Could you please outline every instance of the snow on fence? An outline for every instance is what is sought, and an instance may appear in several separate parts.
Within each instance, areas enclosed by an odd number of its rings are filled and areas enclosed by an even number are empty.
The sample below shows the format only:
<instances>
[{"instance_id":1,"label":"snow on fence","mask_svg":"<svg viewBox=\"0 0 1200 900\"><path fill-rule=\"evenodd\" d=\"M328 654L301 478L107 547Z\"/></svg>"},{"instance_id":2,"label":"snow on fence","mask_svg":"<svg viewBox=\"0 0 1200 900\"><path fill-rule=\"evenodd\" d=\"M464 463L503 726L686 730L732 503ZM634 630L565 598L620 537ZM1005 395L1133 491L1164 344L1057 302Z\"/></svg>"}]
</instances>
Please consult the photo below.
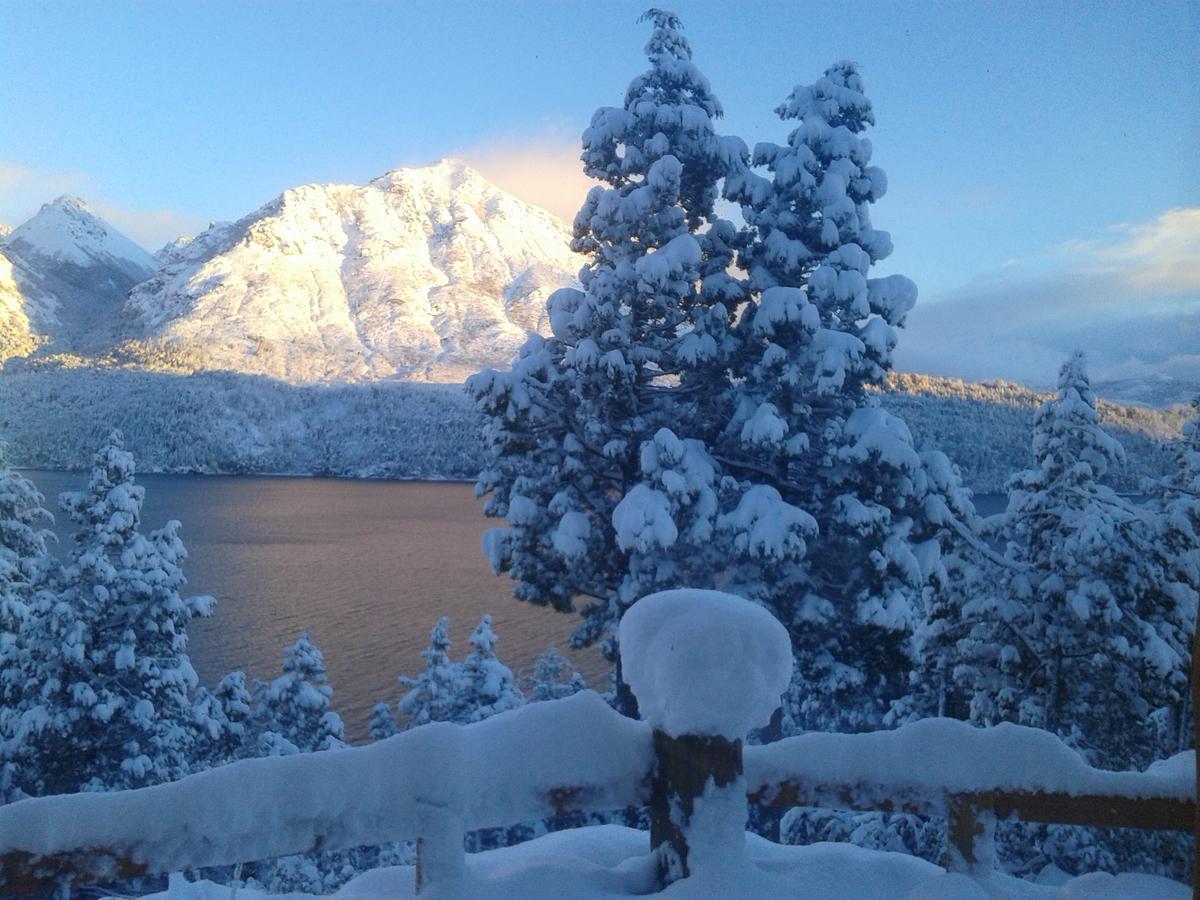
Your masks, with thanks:
<instances>
[{"instance_id":1,"label":"snow on fence","mask_svg":"<svg viewBox=\"0 0 1200 900\"><path fill-rule=\"evenodd\" d=\"M361 748L242 761L170 783L133 791L32 798L0 808L0 894L45 893L64 883L105 882L299 853L417 839L417 889L462 876L464 832L561 815L650 805L650 847L657 854L663 885L685 875L706 853L740 851L748 802L776 806L812 805L857 810L903 811L948 818L949 869L981 875L992 867L989 840L994 821L1012 816L1038 822L1192 830L1197 815L1194 753L1181 754L1142 773L1096 771L1052 734L1010 724L982 730L946 718L917 722L887 733L802 735L764 746L742 747L745 731L768 717L790 675L790 649L778 623L746 601L712 592L674 591L642 599L622 623L623 664L648 721L635 722L617 714L595 693L535 704L471 725L431 724ZM678 606L706 605L705 616L678 616Z\"/></svg>"}]
</instances>

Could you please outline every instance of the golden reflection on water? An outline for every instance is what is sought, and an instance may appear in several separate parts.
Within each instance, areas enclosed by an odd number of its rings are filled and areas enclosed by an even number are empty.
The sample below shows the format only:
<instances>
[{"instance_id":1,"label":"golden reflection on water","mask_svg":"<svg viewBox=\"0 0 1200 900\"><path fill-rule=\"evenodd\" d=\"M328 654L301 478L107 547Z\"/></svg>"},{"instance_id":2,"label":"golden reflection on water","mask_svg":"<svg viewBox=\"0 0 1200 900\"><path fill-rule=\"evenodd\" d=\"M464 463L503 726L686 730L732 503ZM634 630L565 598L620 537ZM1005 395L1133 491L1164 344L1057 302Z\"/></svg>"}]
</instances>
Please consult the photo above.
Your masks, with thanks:
<instances>
[{"instance_id":1,"label":"golden reflection on water","mask_svg":"<svg viewBox=\"0 0 1200 900\"><path fill-rule=\"evenodd\" d=\"M381 700L395 701L401 695L395 677L416 674L424 665L420 654L438 615L448 615L455 659L469 652L467 636L483 614L492 612L500 658L519 675L529 671L534 657L552 643L576 664L594 686L603 687L606 666L595 650L567 653L566 640L578 619L513 600L509 578L492 576L480 550L481 535L496 522L486 519L470 484L375 482L326 479L149 475L137 478L147 488L142 523L146 533L173 518L183 522L181 535L191 555L185 566L189 594L211 594L219 600L214 617L192 624L190 654L203 682L211 687L226 672L241 668L250 676L268 679L279 674L283 647L307 627L326 658L334 701L352 740L364 740L371 705ZM81 489L86 477L80 473L29 472L50 506L61 491ZM69 546L70 524L60 512L55 529Z\"/></svg>"}]
</instances>

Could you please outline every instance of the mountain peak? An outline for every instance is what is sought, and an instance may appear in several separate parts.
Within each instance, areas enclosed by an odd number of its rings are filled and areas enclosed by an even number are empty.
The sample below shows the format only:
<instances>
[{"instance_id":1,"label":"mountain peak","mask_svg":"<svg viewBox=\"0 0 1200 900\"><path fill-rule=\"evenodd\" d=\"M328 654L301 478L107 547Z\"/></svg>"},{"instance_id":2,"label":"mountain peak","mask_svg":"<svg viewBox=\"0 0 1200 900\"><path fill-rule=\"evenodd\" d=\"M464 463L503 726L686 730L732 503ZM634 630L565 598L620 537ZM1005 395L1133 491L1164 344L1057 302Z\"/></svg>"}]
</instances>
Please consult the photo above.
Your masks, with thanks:
<instances>
[{"instance_id":1,"label":"mountain peak","mask_svg":"<svg viewBox=\"0 0 1200 900\"><path fill-rule=\"evenodd\" d=\"M73 195L63 194L58 197L50 203L43 206L43 208L48 207L78 211L93 217L95 215L87 204L83 199Z\"/></svg>"},{"instance_id":2,"label":"mountain peak","mask_svg":"<svg viewBox=\"0 0 1200 900\"><path fill-rule=\"evenodd\" d=\"M429 188L443 186L453 191L468 184L474 187L485 187L492 191L498 190L476 170L461 160L451 157L443 157L426 166L414 167L398 167L370 181L371 186L387 190L407 189L417 185Z\"/></svg>"},{"instance_id":3,"label":"mountain peak","mask_svg":"<svg viewBox=\"0 0 1200 900\"><path fill-rule=\"evenodd\" d=\"M122 267L148 275L155 267L154 260L148 252L136 244L99 216L80 198L70 195L62 195L50 203L44 204L35 216L12 231L6 240L6 245L21 255L81 266L117 263Z\"/></svg>"},{"instance_id":4,"label":"mountain peak","mask_svg":"<svg viewBox=\"0 0 1200 900\"><path fill-rule=\"evenodd\" d=\"M569 250L569 232L548 213L512 198L459 160L444 159L426 167L396 168L365 185L311 184L295 187L234 223L211 227L185 246L166 250L160 271L131 290L125 307L147 346L166 348L193 368L240 370L298 382L390 378L456 381L487 365L507 365L531 331L546 329L545 299L556 288L574 283L582 261Z\"/></svg>"}]
</instances>

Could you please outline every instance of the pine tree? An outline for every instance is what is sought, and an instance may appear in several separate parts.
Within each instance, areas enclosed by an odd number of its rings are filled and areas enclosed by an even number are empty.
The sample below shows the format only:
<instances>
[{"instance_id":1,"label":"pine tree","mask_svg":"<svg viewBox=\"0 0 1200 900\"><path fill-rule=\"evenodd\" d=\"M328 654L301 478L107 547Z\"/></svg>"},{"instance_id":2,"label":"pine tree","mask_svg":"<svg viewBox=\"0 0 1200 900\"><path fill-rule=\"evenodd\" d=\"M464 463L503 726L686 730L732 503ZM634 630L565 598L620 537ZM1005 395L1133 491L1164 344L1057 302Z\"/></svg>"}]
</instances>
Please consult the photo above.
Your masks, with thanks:
<instances>
[{"instance_id":1,"label":"pine tree","mask_svg":"<svg viewBox=\"0 0 1200 900\"><path fill-rule=\"evenodd\" d=\"M448 634L448 619L444 617L438 619L431 633L428 647L421 653L427 664L424 672L415 677L400 676L399 683L408 691L397 706L405 719L405 730L432 722L454 721L459 711L464 682L461 664L451 662L448 653L451 643Z\"/></svg>"},{"instance_id":2,"label":"pine tree","mask_svg":"<svg viewBox=\"0 0 1200 900\"><path fill-rule=\"evenodd\" d=\"M296 642L284 647L283 673L269 684L257 682L252 693L256 702L255 714L260 728L255 756L280 756L340 749L346 746L343 721L331 707L332 688L329 683L322 653L311 640L310 631L305 630ZM358 872L360 850L314 852L277 858L257 863L258 880L272 893L330 893ZM235 673L223 682L224 694L231 707L239 710L246 697L243 675Z\"/></svg>"},{"instance_id":3,"label":"pine tree","mask_svg":"<svg viewBox=\"0 0 1200 900\"><path fill-rule=\"evenodd\" d=\"M1175 468L1170 475L1149 487L1155 502L1156 551L1164 573L1163 602L1154 618L1155 629L1161 634L1176 635L1175 641L1195 632L1200 591L1200 400L1200 395L1192 401L1195 416L1184 424L1182 435L1175 448ZM1165 752L1181 752L1191 746L1193 739L1191 696L1188 676L1195 662L1185 640L1184 647L1174 647L1182 658L1179 664L1172 664L1168 673L1170 696L1180 696L1179 702L1160 708L1155 715Z\"/></svg>"},{"instance_id":4,"label":"pine tree","mask_svg":"<svg viewBox=\"0 0 1200 900\"><path fill-rule=\"evenodd\" d=\"M1033 441L1036 466L1017 475L1010 481L1008 509L996 526L996 536L1005 541L1008 564L993 617L974 626L970 643L964 649L993 647L992 659L964 658L963 673L973 679L972 718L979 722L1014 721L1055 732L1084 753L1093 764L1115 768L1140 768L1163 755L1153 712L1182 704L1189 654L1187 598L1165 569L1154 518L1117 495L1101 481L1109 467L1123 459L1122 447L1101 428L1082 354L1076 353L1061 368L1057 394L1037 411Z\"/></svg>"},{"instance_id":5,"label":"pine tree","mask_svg":"<svg viewBox=\"0 0 1200 900\"><path fill-rule=\"evenodd\" d=\"M871 143L861 135L875 119L855 65L840 61L812 86L798 86L776 110L782 118L799 120L786 145L758 144L753 162L771 172L769 179L749 170L726 180L726 194L741 204L747 227L737 240L738 263L748 271L752 298L738 322L739 347L732 364L737 396L714 452L728 471L810 518L795 539L807 541L806 553L778 559L773 570L745 572L735 588L767 604L791 630L798 665L786 705L782 730L863 730L879 727L909 691L909 673L915 662L913 639L932 597L947 578L940 552L952 536L970 535L975 513L954 469L941 453L917 453L905 422L879 408L877 393L890 369L898 330L916 299L916 287L905 277L868 278L871 266L891 253L890 236L872 226L868 209L887 189L883 171L870 165Z\"/></svg>"},{"instance_id":6,"label":"pine tree","mask_svg":"<svg viewBox=\"0 0 1200 900\"><path fill-rule=\"evenodd\" d=\"M528 681L527 702L531 703L562 699L588 687L580 672L572 671L569 661L558 653L556 647L551 647L535 658L534 670Z\"/></svg>"},{"instance_id":7,"label":"pine tree","mask_svg":"<svg viewBox=\"0 0 1200 900\"><path fill-rule=\"evenodd\" d=\"M374 740L381 740L392 736L398 733L399 728L395 718L388 704L380 702L373 707L369 725L369 735Z\"/></svg>"},{"instance_id":8,"label":"pine tree","mask_svg":"<svg viewBox=\"0 0 1200 900\"><path fill-rule=\"evenodd\" d=\"M259 736L255 720L255 703L253 695L246 684L246 677L243 672L235 671L223 677L214 691L210 692L202 687L197 689L195 703L200 734L200 743L192 766L198 770L215 767L241 759L255 756L258 752Z\"/></svg>"},{"instance_id":9,"label":"pine tree","mask_svg":"<svg viewBox=\"0 0 1200 900\"><path fill-rule=\"evenodd\" d=\"M48 649L34 642L33 631L35 611L56 588L60 573L47 551L45 525L53 519L43 505L44 499L31 482L10 468L0 444L0 803L18 799L31 780L33 763L23 734L29 723L26 715L37 702L34 674L39 655Z\"/></svg>"},{"instance_id":10,"label":"pine tree","mask_svg":"<svg viewBox=\"0 0 1200 900\"><path fill-rule=\"evenodd\" d=\"M460 708L454 720L465 724L480 721L496 714L519 707L525 702L510 669L498 660L494 650L497 638L491 626L492 618L490 614L484 616L469 638L473 651L462 663L463 692L460 696Z\"/></svg>"},{"instance_id":11,"label":"pine tree","mask_svg":"<svg viewBox=\"0 0 1200 900\"><path fill-rule=\"evenodd\" d=\"M268 755L286 755L296 752L311 752L345 747L344 725L339 715L330 708L332 689L328 682L323 656L310 639L310 632L306 629L296 642L284 647L283 673L261 691L261 709L259 714L263 722L263 735L260 740Z\"/></svg>"},{"instance_id":12,"label":"pine tree","mask_svg":"<svg viewBox=\"0 0 1200 900\"><path fill-rule=\"evenodd\" d=\"M180 590L186 583L180 567L187 554L178 536L179 522L171 522L146 538L139 529L144 489L134 483L133 456L124 450L118 431L98 453L85 491L62 496L63 507L80 527L61 596L46 595L36 611L33 641L54 651L40 654L34 681L38 686L37 704L27 715L26 738L38 761L37 781L30 794L131 788L181 777L190 770L198 736L193 694L199 681L186 655L188 621L212 613L212 597L181 598Z\"/></svg>"},{"instance_id":13,"label":"pine tree","mask_svg":"<svg viewBox=\"0 0 1200 900\"><path fill-rule=\"evenodd\" d=\"M642 480L641 447L667 426L685 440L704 428L725 390L714 383L731 348L728 326L743 288L727 274L733 228L713 215L719 180L744 165L745 147L739 140L718 138L711 125L722 109L696 65L676 15L651 9L652 36L645 48L651 67L630 84L623 107L598 109L583 137L584 172L608 185L592 189L575 221L572 247L590 258L581 274L582 290L562 289L549 299L552 338L532 337L509 372L484 371L467 384L484 414L488 461L476 487L479 494L491 494L486 514L508 519L508 527L490 532L487 549L494 569L515 578L517 598L569 612L578 596L591 600L571 643L580 647L602 639L607 657L618 661L612 632L623 611L636 597L625 581L628 572L627 549L619 544L613 525L614 508ZM618 672L618 706L631 711L634 699L622 687Z\"/></svg>"}]
</instances>

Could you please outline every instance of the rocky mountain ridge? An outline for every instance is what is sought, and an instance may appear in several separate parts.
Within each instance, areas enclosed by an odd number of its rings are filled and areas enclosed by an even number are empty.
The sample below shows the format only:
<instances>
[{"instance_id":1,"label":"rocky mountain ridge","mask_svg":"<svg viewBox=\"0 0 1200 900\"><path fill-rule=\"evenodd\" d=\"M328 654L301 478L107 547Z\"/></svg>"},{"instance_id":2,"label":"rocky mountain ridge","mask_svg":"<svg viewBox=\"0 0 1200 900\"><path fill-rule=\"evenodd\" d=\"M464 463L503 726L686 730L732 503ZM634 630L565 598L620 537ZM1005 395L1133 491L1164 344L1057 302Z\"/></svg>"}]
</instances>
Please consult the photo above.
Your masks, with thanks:
<instances>
[{"instance_id":1,"label":"rocky mountain ridge","mask_svg":"<svg viewBox=\"0 0 1200 900\"><path fill-rule=\"evenodd\" d=\"M194 238L173 241L152 257L72 198L61 198L14 231L0 249L0 358L40 352L67 352L98 358L115 352L143 368L191 371L229 370L297 383L378 380L459 381L485 365L506 365L530 331L545 329L545 299L555 288L573 284L582 260L569 250L567 228L548 212L518 201L460 162L445 160L424 169L397 169L365 185L307 185L291 189L236 222L215 224Z\"/></svg>"}]
</instances>

